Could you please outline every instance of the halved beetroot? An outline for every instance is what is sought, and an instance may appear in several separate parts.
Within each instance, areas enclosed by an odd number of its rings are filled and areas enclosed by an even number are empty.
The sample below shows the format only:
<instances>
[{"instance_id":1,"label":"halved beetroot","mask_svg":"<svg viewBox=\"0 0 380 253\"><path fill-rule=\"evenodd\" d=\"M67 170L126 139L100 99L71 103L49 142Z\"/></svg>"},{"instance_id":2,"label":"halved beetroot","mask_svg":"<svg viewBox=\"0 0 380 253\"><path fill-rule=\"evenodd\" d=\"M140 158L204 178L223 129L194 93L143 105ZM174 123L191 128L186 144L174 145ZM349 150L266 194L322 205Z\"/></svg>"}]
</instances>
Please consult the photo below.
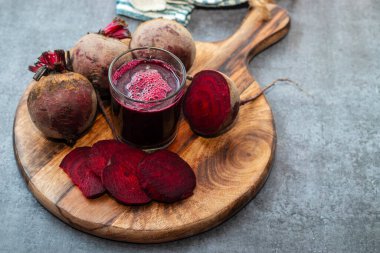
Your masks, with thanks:
<instances>
[{"instance_id":1,"label":"halved beetroot","mask_svg":"<svg viewBox=\"0 0 380 253\"><path fill-rule=\"evenodd\" d=\"M104 186L110 194L117 200L122 203L129 205L133 205L144 204L150 202L151 200L140 187L139 181L134 172L135 172L137 166L132 166L132 164L124 163L126 164L119 164L115 163L117 164L112 164L103 169L102 180Z\"/></svg>"},{"instance_id":2,"label":"halved beetroot","mask_svg":"<svg viewBox=\"0 0 380 253\"><path fill-rule=\"evenodd\" d=\"M139 165L137 172L138 179L142 188L149 197L157 201L162 202L170 203L184 199L192 195L194 189L196 184L196 180L195 175L189 164L176 154L167 150L161 150L146 156Z\"/></svg>"},{"instance_id":3,"label":"halved beetroot","mask_svg":"<svg viewBox=\"0 0 380 253\"><path fill-rule=\"evenodd\" d=\"M137 167L138 164L145 155L143 151L132 147L124 143L114 140L102 140L97 142L93 145L91 153L89 157L93 172L100 177L102 176L103 169L110 164L115 162L124 164L125 163L132 163Z\"/></svg>"},{"instance_id":4,"label":"halved beetroot","mask_svg":"<svg viewBox=\"0 0 380 253\"><path fill-rule=\"evenodd\" d=\"M75 149L65 156L60 165L60 166L68 175L71 179L74 184L80 189L85 197L90 198L95 198L101 195L106 191L102 184L101 180L98 176L94 174L91 168L91 165L88 161L91 151L91 147L80 147Z\"/></svg>"},{"instance_id":5,"label":"halved beetroot","mask_svg":"<svg viewBox=\"0 0 380 253\"><path fill-rule=\"evenodd\" d=\"M239 94L235 85L232 80L222 73L214 70L204 70L197 73L194 77L191 84L188 89L184 98L183 108L183 112L192 130L199 135L206 137L211 137L216 136L228 130L231 125L234 121L238 113L240 104Z\"/></svg>"},{"instance_id":6,"label":"halved beetroot","mask_svg":"<svg viewBox=\"0 0 380 253\"><path fill-rule=\"evenodd\" d=\"M239 94L238 90L232 79L219 71L211 70L202 70L195 75L185 94L183 104L183 113L192 130L199 135L206 137L215 137L229 130L237 118L240 106L253 101L278 82L287 82L293 84L298 88L298 84L291 80L286 78L280 78L275 80L263 88L257 93L251 97L241 100Z\"/></svg>"}]
</instances>

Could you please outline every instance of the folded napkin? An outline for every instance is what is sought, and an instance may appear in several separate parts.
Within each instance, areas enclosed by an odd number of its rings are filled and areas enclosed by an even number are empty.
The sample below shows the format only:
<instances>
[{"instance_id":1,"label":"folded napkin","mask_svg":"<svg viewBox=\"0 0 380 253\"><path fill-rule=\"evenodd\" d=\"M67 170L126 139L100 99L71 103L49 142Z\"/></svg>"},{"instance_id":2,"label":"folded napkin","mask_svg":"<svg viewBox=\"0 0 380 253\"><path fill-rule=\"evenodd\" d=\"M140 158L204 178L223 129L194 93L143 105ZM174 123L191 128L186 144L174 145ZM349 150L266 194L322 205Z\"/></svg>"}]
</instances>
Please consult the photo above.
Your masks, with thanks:
<instances>
[{"instance_id":1,"label":"folded napkin","mask_svg":"<svg viewBox=\"0 0 380 253\"><path fill-rule=\"evenodd\" d=\"M160 4L155 11L150 10L146 12L144 8L139 7L136 1L140 0L116 0L116 14L121 15L144 21L160 17L176 21L185 25L187 25L190 19L191 15L190 15L195 6L208 7L220 7L237 5L245 2L248 0L167 0L163 9Z\"/></svg>"}]
</instances>

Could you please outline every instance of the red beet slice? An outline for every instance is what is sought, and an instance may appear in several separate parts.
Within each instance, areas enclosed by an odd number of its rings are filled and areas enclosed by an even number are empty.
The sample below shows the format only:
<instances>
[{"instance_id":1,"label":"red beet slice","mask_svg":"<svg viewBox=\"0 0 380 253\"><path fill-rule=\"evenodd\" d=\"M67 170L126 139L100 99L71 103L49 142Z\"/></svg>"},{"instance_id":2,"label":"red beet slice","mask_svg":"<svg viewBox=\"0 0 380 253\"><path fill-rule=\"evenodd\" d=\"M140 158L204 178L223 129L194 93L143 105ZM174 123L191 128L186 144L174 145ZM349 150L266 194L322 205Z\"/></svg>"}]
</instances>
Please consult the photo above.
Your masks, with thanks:
<instances>
[{"instance_id":1,"label":"red beet slice","mask_svg":"<svg viewBox=\"0 0 380 253\"><path fill-rule=\"evenodd\" d=\"M139 165L137 174L141 187L149 197L157 201L162 202L170 203L184 199L192 195L194 189L196 184L196 180L195 175L189 164L176 154L167 150L160 150L145 157Z\"/></svg>"},{"instance_id":2,"label":"red beet slice","mask_svg":"<svg viewBox=\"0 0 380 253\"><path fill-rule=\"evenodd\" d=\"M197 73L194 77L187 91L184 99L183 110L185 116L192 130L198 134L203 136L210 137L218 135L229 129L229 127L233 122L238 114L240 103L238 91L232 81L227 76L217 71L209 70L205 70Z\"/></svg>"},{"instance_id":3,"label":"red beet slice","mask_svg":"<svg viewBox=\"0 0 380 253\"><path fill-rule=\"evenodd\" d=\"M133 205L144 204L150 202L151 200L145 193L141 188L138 179L134 173L136 167L131 164L125 163L124 165L118 164L112 164L108 166L103 170L102 181L104 186L110 194L117 200L122 203L129 205Z\"/></svg>"},{"instance_id":4,"label":"red beet slice","mask_svg":"<svg viewBox=\"0 0 380 253\"><path fill-rule=\"evenodd\" d=\"M121 142L114 140L101 140L94 144L89 158L93 172L100 177L102 176L103 169L110 164L115 162L123 164L126 163L131 163L137 168L138 164L145 155L143 151L139 150Z\"/></svg>"},{"instance_id":5,"label":"red beet slice","mask_svg":"<svg viewBox=\"0 0 380 253\"><path fill-rule=\"evenodd\" d=\"M101 196L105 191L105 189L100 178L96 175L95 175L91 169L91 167L88 162L83 162L77 169L72 172L71 178L74 184L77 185L84 195L85 197L90 198L95 198Z\"/></svg>"},{"instance_id":6,"label":"red beet slice","mask_svg":"<svg viewBox=\"0 0 380 253\"><path fill-rule=\"evenodd\" d=\"M143 151L139 149L130 146L126 144L118 150L111 158L111 164L119 164L125 166L129 166L135 170L131 171L135 174L138 167L138 165L143 159L146 155L147 154Z\"/></svg>"},{"instance_id":7,"label":"red beet slice","mask_svg":"<svg viewBox=\"0 0 380 253\"><path fill-rule=\"evenodd\" d=\"M101 177L103 169L108 165L110 164L110 160L113 154L117 151L118 147L122 145L122 143L118 141L114 140L102 140L95 143L92 148L91 153L89 157L89 161L92 165L92 169L94 173L100 177Z\"/></svg>"},{"instance_id":8,"label":"red beet slice","mask_svg":"<svg viewBox=\"0 0 380 253\"><path fill-rule=\"evenodd\" d=\"M64 158L59 166L70 176L72 173L72 171L77 169L82 163L86 161L90 152L91 148L92 147L78 147L69 152Z\"/></svg>"},{"instance_id":9,"label":"red beet slice","mask_svg":"<svg viewBox=\"0 0 380 253\"><path fill-rule=\"evenodd\" d=\"M65 156L60 165L61 168L66 172L73 182L82 192L85 197L90 198L95 198L103 194L105 191L100 178L94 174L91 168L91 165L88 161L91 151L91 147L80 147L75 149Z\"/></svg>"}]
</instances>

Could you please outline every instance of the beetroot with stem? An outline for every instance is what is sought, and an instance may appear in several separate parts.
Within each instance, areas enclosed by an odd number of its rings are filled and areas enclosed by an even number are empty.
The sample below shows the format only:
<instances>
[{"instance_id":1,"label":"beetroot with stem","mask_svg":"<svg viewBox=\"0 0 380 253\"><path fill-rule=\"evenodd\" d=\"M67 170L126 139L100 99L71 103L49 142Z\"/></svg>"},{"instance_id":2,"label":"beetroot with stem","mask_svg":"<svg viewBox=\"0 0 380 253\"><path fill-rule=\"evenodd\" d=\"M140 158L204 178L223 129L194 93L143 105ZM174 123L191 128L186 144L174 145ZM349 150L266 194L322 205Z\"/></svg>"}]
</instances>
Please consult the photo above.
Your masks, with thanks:
<instances>
[{"instance_id":1,"label":"beetroot with stem","mask_svg":"<svg viewBox=\"0 0 380 253\"><path fill-rule=\"evenodd\" d=\"M123 52L128 50L129 46L121 41L122 40L131 36L127 25L121 18L116 17L108 26L96 33L90 33L82 37L75 45L68 54L69 61L73 71L81 74L87 77L93 84L96 89L104 96L108 96L109 92L108 67L114 58Z\"/></svg>"},{"instance_id":2,"label":"beetroot with stem","mask_svg":"<svg viewBox=\"0 0 380 253\"><path fill-rule=\"evenodd\" d=\"M293 82L291 80L283 78L284 79L278 79L268 85L257 94L251 98L241 101L236 87L233 81L227 76L220 72L212 70L204 70L197 73L192 79L192 81L184 97L183 109L184 115L193 131L198 134L205 137L212 137L217 136L230 129L238 114L240 106L252 101L261 95L269 88L279 81Z\"/></svg>"},{"instance_id":3,"label":"beetroot with stem","mask_svg":"<svg viewBox=\"0 0 380 253\"><path fill-rule=\"evenodd\" d=\"M86 129L90 127L95 117L97 101L96 94L90 82L83 76L79 74L67 71L65 61L64 50L56 50L53 52L44 52L38 59L34 66L29 66L29 70L36 73L33 78L36 80L28 96L27 104L29 113L33 122L40 131L47 137L57 139L64 139L67 143L72 144Z\"/></svg>"},{"instance_id":4,"label":"beetroot with stem","mask_svg":"<svg viewBox=\"0 0 380 253\"><path fill-rule=\"evenodd\" d=\"M71 179L74 184L77 185L85 197L90 198L95 198L103 194L105 190L101 181L101 178L94 174L91 168L91 164L88 162L88 158L91 152L91 147L80 147L73 150L65 156L60 165L60 166L68 175Z\"/></svg>"},{"instance_id":5,"label":"beetroot with stem","mask_svg":"<svg viewBox=\"0 0 380 253\"><path fill-rule=\"evenodd\" d=\"M137 174L140 184L142 188L148 196L154 200L161 202L170 203L184 199L192 195L196 184L196 178L194 173L189 164L176 154L167 150L160 150L146 156L141 162L138 167Z\"/></svg>"}]
</instances>

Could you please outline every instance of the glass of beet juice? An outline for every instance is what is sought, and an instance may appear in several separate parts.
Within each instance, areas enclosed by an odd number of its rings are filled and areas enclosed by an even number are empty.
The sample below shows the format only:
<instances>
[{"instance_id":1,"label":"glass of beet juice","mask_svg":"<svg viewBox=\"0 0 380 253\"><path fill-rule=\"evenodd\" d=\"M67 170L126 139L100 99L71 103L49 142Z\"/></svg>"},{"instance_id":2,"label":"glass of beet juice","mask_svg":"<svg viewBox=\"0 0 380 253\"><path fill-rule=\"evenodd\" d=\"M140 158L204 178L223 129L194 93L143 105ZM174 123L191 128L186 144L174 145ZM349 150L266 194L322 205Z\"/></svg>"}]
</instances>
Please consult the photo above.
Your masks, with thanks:
<instances>
[{"instance_id":1,"label":"glass of beet juice","mask_svg":"<svg viewBox=\"0 0 380 253\"><path fill-rule=\"evenodd\" d=\"M181 114L181 105L186 79L186 71L182 62L173 54L166 50L153 47L133 49L123 53L112 61L109 70L109 74L111 98L111 107L112 119L117 133L120 140L139 148L147 150L153 150L167 147L173 141L177 134L178 124Z\"/></svg>"}]
</instances>

